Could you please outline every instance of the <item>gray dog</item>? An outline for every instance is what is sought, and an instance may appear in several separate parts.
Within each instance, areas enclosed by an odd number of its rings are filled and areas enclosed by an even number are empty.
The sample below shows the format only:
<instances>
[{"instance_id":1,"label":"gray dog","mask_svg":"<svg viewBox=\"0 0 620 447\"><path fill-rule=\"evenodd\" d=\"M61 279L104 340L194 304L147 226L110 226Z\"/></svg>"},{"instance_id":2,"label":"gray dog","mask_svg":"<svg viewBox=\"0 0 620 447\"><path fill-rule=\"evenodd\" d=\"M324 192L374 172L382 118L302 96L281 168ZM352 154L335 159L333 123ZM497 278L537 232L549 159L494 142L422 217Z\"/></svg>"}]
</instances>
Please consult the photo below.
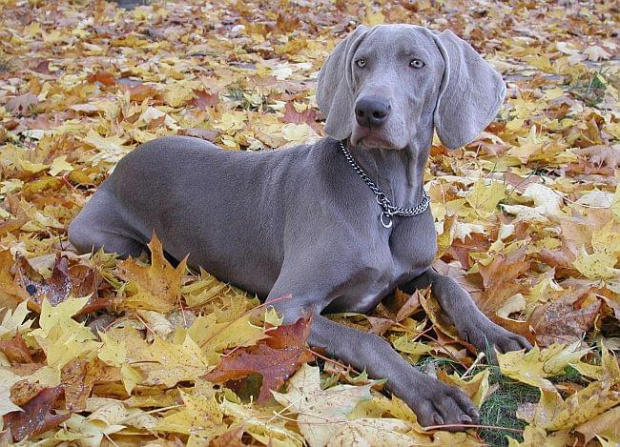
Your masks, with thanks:
<instances>
[{"instance_id":1,"label":"gray dog","mask_svg":"<svg viewBox=\"0 0 620 447\"><path fill-rule=\"evenodd\" d=\"M69 239L81 253L100 248L126 256L139 256L155 230L169 255L179 261L189 253L189 265L201 266L218 277L269 300L291 293L293 298L273 303L288 324L295 321L307 311L313 314L309 343L376 378L388 378L386 386L415 410L422 425L471 423L479 420L477 410L463 392L415 370L383 338L337 324L322 315L331 312L368 312L397 287L410 290L432 286L433 292L462 337L480 350L489 345L503 352L530 347L526 340L494 324L479 311L469 295L455 282L431 269L437 245L434 224L423 187L423 173L435 129L444 145L452 149L468 144L495 116L506 92L501 78L470 46L450 32L438 33L411 25L385 25L369 28L361 26L338 45L319 73L317 100L326 117L325 131L329 136L312 145L259 153L225 151L205 141L187 137L166 137L144 144L123 159L109 179L104 182L69 228Z\"/></svg>"}]
</instances>

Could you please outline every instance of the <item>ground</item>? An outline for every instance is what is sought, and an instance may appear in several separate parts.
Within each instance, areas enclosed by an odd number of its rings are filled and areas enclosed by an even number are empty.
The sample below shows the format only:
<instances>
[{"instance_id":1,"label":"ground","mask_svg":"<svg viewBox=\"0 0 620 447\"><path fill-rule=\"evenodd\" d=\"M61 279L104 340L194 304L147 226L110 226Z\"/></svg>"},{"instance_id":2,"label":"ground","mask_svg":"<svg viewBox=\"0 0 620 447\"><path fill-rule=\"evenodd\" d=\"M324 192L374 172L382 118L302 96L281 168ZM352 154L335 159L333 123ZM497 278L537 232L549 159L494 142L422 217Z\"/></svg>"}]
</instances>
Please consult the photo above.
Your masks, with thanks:
<instances>
[{"instance_id":1,"label":"ground","mask_svg":"<svg viewBox=\"0 0 620 447\"><path fill-rule=\"evenodd\" d=\"M612 2L352 1L122 2L72 1L3 0L0 21L0 304L0 422L2 443L41 441L41 445L262 445L480 445L616 445L620 440L620 374L617 357L620 346L620 188L620 114L618 106L618 6ZM336 43L359 24L401 23L451 30L474 46L505 77L508 95L495 121L470 145L450 153L435 140L425 178L439 239L436 267L469 289L480 307L492 320L538 344L534 351L499 355L499 366L490 366L445 323L430 290L410 296L398 291L371 315L333 316L343 323L382 335L418 369L462 388L482 410L482 423L461 433L422 429L403 402L382 392L382 383L306 347L307 321L282 327L276 315L257 300L207 274L168 264L156 237L150 245L152 259L120 260L107 253L77 256L67 241L67 226L119 160L139 144L164 135L192 135L212 141L228 150L271 150L321 138L323 118L315 102L316 73Z\"/></svg>"}]
</instances>

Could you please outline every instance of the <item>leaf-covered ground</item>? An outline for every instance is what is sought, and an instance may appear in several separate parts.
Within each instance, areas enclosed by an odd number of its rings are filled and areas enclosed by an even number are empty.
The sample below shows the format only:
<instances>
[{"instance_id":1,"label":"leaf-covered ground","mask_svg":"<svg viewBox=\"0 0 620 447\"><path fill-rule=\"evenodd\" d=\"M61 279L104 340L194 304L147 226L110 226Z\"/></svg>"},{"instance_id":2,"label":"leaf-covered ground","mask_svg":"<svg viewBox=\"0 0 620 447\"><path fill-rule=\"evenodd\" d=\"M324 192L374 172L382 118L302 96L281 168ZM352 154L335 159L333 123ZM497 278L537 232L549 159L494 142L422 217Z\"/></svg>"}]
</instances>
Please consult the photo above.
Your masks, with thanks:
<instances>
[{"instance_id":1,"label":"leaf-covered ground","mask_svg":"<svg viewBox=\"0 0 620 447\"><path fill-rule=\"evenodd\" d=\"M499 3L483 1L270 1L160 2L128 11L103 1L1 0L0 9L0 297L0 417L0 444L79 445L312 445L475 445L483 443L538 446L615 445L620 441L620 374L617 357L620 347L620 188L620 114L618 106L618 6L614 2L517 0ZM152 260L118 260L105 253L77 257L66 240L69 223L122 156L140 144L162 135L180 134L202 137L230 150L272 149L316 139L322 135L322 117L314 101L316 72L336 43L359 23L374 24L404 22L453 31L473 45L505 76L509 95L495 122L469 146L449 154L437 141L425 175L440 242L437 267L468 288L488 317L539 344L532 352L500 355L500 368L488 366L443 322L432 293L395 294L370 316L336 317L347 324L382 335L417 367L463 389L482 410L484 427L457 434L420 428L413 413L400 401L380 393L382 384L306 348L307 321L280 328L277 316L250 297L210 276L167 264L158 240L151 242Z\"/></svg>"}]
</instances>

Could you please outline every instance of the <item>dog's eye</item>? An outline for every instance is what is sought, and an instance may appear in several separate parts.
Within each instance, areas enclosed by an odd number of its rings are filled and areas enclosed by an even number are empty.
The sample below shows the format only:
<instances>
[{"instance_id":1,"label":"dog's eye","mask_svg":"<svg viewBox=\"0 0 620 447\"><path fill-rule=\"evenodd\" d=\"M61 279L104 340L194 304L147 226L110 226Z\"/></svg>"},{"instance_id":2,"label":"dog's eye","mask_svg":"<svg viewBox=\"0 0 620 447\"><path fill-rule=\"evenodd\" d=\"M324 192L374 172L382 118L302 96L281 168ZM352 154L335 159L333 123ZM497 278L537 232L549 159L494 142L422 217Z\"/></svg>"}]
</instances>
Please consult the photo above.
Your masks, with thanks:
<instances>
[{"instance_id":1,"label":"dog's eye","mask_svg":"<svg viewBox=\"0 0 620 447\"><path fill-rule=\"evenodd\" d=\"M359 59L355 61L356 66L360 68L364 68L366 65L366 61L363 59Z\"/></svg>"},{"instance_id":2,"label":"dog's eye","mask_svg":"<svg viewBox=\"0 0 620 447\"><path fill-rule=\"evenodd\" d=\"M419 69L425 66L425 63L422 61L418 59L414 59L410 61L409 65L413 68Z\"/></svg>"}]
</instances>

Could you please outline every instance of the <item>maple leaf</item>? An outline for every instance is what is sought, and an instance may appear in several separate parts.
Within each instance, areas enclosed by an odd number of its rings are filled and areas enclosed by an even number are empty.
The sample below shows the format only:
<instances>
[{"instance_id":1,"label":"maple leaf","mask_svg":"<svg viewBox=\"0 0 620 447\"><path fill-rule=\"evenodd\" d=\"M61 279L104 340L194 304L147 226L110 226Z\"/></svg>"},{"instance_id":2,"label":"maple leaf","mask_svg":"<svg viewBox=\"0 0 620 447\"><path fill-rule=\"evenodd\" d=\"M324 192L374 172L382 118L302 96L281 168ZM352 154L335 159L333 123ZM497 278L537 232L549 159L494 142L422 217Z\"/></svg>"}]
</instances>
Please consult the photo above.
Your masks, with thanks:
<instances>
[{"instance_id":1,"label":"maple leaf","mask_svg":"<svg viewBox=\"0 0 620 447\"><path fill-rule=\"evenodd\" d=\"M23 301L13 310L6 310L0 323L0 339L5 339L7 336L12 337L18 332L28 329L32 324L34 320L26 320L29 312L27 306L27 302Z\"/></svg>"},{"instance_id":2,"label":"maple leaf","mask_svg":"<svg viewBox=\"0 0 620 447\"><path fill-rule=\"evenodd\" d=\"M214 395L210 398L198 394L194 395L181 391L181 397L185 405L182 410L169 414L160 420L155 428L156 431L161 431L171 433L178 433L200 437L205 443L210 437L225 433L226 427L223 423L223 414Z\"/></svg>"},{"instance_id":3,"label":"maple leaf","mask_svg":"<svg viewBox=\"0 0 620 447\"><path fill-rule=\"evenodd\" d=\"M459 377L456 372L449 376L444 370L439 369L437 373L438 379L448 384L457 386L463 390L477 407L481 408L484 403L496 389L491 387L489 384L489 378L490 372L488 369L484 371L478 372L475 376L468 380L463 377Z\"/></svg>"},{"instance_id":4,"label":"maple leaf","mask_svg":"<svg viewBox=\"0 0 620 447\"><path fill-rule=\"evenodd\" d=\"M541 388L541 397L538 404L524 404L519 407L517 416L539 427L550 430L572 429L604 413L617 404L620 392L602 382L593 382L585 388L572 395L565 400L556 390Z\"/></svg>"},{"instance_id":5,"label":"maple leaf","mask_svg":"<svg viewBox=\"0 0 620 447\"><path fill-rule=\"evenodd\" d=\"M304 446L304 439L298 432L286 427L285 422L273 416L273 408L265 409L260 407L249 405L244 405L224 399L220 405L222 412L236 423L244 427L244 431L263 444L268 444L271 440L275 445L279 441L284 445Z\"/></svg>"},{"instance_id":6,"label":"maple leaf","mask_svg":"<svg viewBox=\"0 0 620 447\"><path fill-rule=\"evenodd\" d=\"M64 391L65 401L65 405L68 410L79 412L86 410L87 401L95 384L100 377L103 371L103 365L99 362L92 362L85 359L74 359L63 367L61 371L61 384Z\"/></svg>"},{"instance_id":7,"label":"maple leaf","mask_svg":"<svg viewBox=\"0 0 620 447\"><path fill-rule=\"evenodd\" d=\"M60 413L52 414L51 411L62 394L62 387L58 387L45 389L40 392L32 399L22 406L22 412L16 412L10 413L4 416L4 425L10 427L14 442L18 442L28 437L33 437L43 433L57 426L71 417L71 413Z\"/></svg>"},{"instance_id":8,"label":"maple leaf","mask_svg":"<svg viewBox=\"0 0 620 447\"><path fill-rule=\"evenodd\" d=\"M108 72L100 71L90 74L87 78L88 82L93 83L97 82L103 85L107 86L111 86L116 85L116 80L113 74Z\"/></svg>"},{"instance_id":9,"label":"maple leaf","mask_svg":"<svg viewBox=\"0 0 620 447\"><path fill-rule=\"evenodd\" d=\"M11 340L0 341L0 352L2 352L11 363L33 363L28 347L19 331Z\"/></svg>"},{"instance_id":10,"label":"maple leaf","mask_svg":"<svg viewBox=\"0 0 620 447\"><path fill-rule=\"evenodd\" d=\"M529 319L536 333L536 340L540 346L548 346L556 342L565 343L571 343L582 338L584 332L591 328L601 309L602 303L596 299L588 305L582 307L580 303L583 302L577 294L569 294L544 305L536 308Z\"/></svg>"},{"instance_id":11,"label":"maple leaf","mask_svg":"<svg viewBox=\"0 0 620 447\"><path fill-rule=\"evenodd\" d=\"M211 94L203 90L199 90L193 89L194 98L189 102L194 106L200 109L203 109L209 107L214 107L218 104L219 100L219 95L215 94Z\"/></svg>"},{"instance_id":12,"label":"maple leaf","mask_svg":"<svg viewBox=\"0 0 620 447\"><path fill-rule=\"evenodd\" d=\"M492 215L493 212L498 204L505 196L506 185L503 183L491 180L487 181L484 179L478 179L467 197L467 201L474 210L483 218L487 218Z\"/></svg>"},{"instance_id":13,"label":"maple leaf","mask_svg":"<svg viewBox=\"0 0 620 447\"><path fill-rule=\"evenodd\" d=\"M288 410L298 414L297 423L302 434L306 439L311 447L323 447L337 434L342 430L343 425L347 423L347 416L359 402L371 399L370 390L370 385L360 386L341 385L322 390L320 386L320 375L319 368L305 364L288 382L287 393L279 393L272 391L274 398Z\"/></svg>"},{"instance_id":14,"label":"maple leaf","mask_svg":"<svg viewBox=\"0 0 620 447\"><path fill-rule=\"evenodd\" d=\"M545 429L529 425L525 429L523 433L523 443L520 443L508 436L508 447L537 447L541 446L550 447L564 447L570 445L574 445L574 437L567 431L548 433Z\"/></svg>"},{"instance_id":15,"label":"maple leaf","mask_svg":"<svg viewBox=\"0 0 620 447\"><path fill-rule=\"evenodd\" d=\"M40 313L43 301L47 300L53 307L67 300L72 296L77 297L88 296L88 303L80 310L80 314L87 314L110 306L113 300L98 297L98 288L102 280L99 274L88 266L73 262L71 266L69 259L65 256L58 254L53 265L51 278L46 279L32 268L26 258L19 258L19 269L21 282L25 290L31 295L29 303L30 307Z\"/></svg>"},{"instance_id":16,"label":"maple leaf","mask_svg":"<svg viewBox=\"0 0 620 447\"><path fill-rule=\"evenodd\" d=\"M586 444L590 442L596 435L607 439L611 443L620 443L620 424L617 423L620 421L620 406L617 406L591 419L577 427L576 430L577 431L584 435Z\"/></svg>"},{"instance_id":17,"label":"maple leaf","mask_svg":"<svg viewBox=\"0 0 620 447\"><path fill-rule=\"evenodd\" d=\"M487 264L479 262L479 270L483 280L484 292L476 301L480 309L491 319L497 319L497 312L502 306L505 300L515 294L521 288L514 282L520 275L529 270L530 266L530 262L526 257L527 247L525 245L507 254L501 253L494 253Z\"/></svg>"},{"instance_id":18,"label":"maple leaf","mask_svg":"<svg viewBox=\"0 0 620 447\"><path fill-rule=\"evenodd\" d=\"M222 359L222 361L218 367L203 377L210 381L219 382L244 378L253 373L259 373L263 378L257 402L265 403L270 396L270 390L278 390L285 380L293 374L301 364L312 361L314 357L306 348L306 342L309 335L311 317L299 319L296 323L279 327L269 333L269 338L259 341L257 345L238 349Z\"/></svg>"},{"instance_id":19,"label":"maple leaf","mask_svg":"<svg viewBox=\"0 0 620 447\"><path fill-rule=\"evenodd\" d=\"M298 111L293 103L286 103L282 120L286 123L293 123L298 124L305 123L311 126L316 123L316 110L309 108L304 109L306 110Z\"/></svg>"},{"instance_id":20,"label":"maple leaf","mask_svg":"<svg viewBox=\"0 0 620 447\"><path fill-rule=\"evenodd\" d=\"M37 96L32 93L28 92L28 93L13 97L7 102L6 106L9 111L16 115L29 115L32 108L36 107L38 104L38 100Z\"/></svg>"},{"instance_id":21,"label":"maple leaf","mask_svg":"<svg viewBox=\"0 0 620 447\"><path fill-rule=\"evenodd\" d=\"M537 345L529 351L515 351L503 354L498 353L497 357L501 372L505 375L514 379L530 385L539 387L543 390L555 390L553 384L546 379L563 374L566 366L576 362L590 351L587 349L578 349L582 341L578 341L570 345L566 346L559 344L555 344L541 351Z\"/></svg>"},{"instance_id":22,"label":"maple leaf","mask_svg":"<svg viewBox=\"0 0 620 447\"><path fill-rule=\"evenodd\" d=\"M14 309L19 303L28 299L30 294L22 287L18 283L11 272L14 264L13 256L11 254L9 250L0 250L0 308L7 308Z\"/></svg>"},{"instance_id":23,"label":"maple leaf","mask_svg":"<svg viewBox=\"0 0 620 447\"><path fill-rule=\"evenodd\" d=\"M151 310L164 313L171 311L179 306L181 284L187 261L187 257L179 263L176 269L165 259L162 245L155 233L148 245L151 253L151 265L147 267L138 264L131 258L120 262L118 266L120 275L123 279L130 281L136 288L136 292L126 297L123 306L130 308Z\"/></svg>"},{"instance_id":24,"label":"maple leaf","mask_svg":"<svg viewBox=\"0 0 620 447\"><path fill-rule=\"evenodd\" d=\"M587 156L593 164L601 165L603 164L612 169L616 169L620 167L620 145L611 146L607 145L596 145L581 149L576 151L577 154Z\"/></svg>"}]
</instances>

